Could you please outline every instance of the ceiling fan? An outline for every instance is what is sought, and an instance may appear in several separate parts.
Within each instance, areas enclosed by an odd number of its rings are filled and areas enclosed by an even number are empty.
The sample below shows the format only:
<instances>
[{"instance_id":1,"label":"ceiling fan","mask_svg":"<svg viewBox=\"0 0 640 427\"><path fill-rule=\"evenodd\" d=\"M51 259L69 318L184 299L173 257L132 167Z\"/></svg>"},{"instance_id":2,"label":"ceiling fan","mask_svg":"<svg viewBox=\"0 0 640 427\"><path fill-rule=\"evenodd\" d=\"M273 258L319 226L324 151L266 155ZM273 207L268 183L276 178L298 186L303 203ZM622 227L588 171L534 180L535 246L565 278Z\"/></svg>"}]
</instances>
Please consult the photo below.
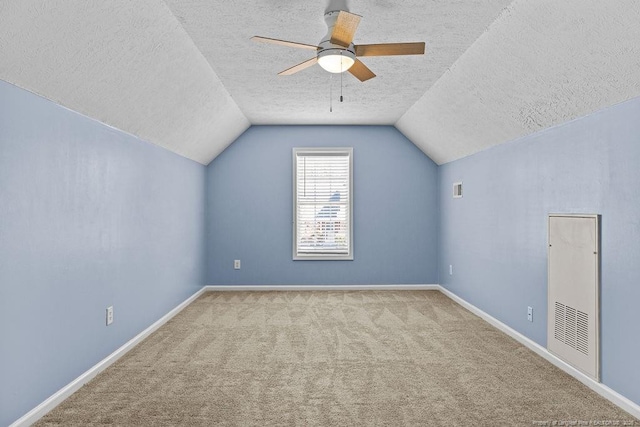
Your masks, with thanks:
<instances>
[{"instance_id":1,"label":"ceiling fan","mask_svg":"<svg viewBox=\"0 0 640 427\"><path fill-rule=\"evenodd\" d=\"M343 10L338 10L325 13L325 21L329 30L318 45L313 45L258 36L253 36L252 40L256 41L312 50L316 50L316 56L312 58L278 73L280 75L291 75L318 63L322 68L331 73L340 73L348 71L362 82L375 77L374 73L356 57L367 56L414 55L424 54L425 48L424 42L353 45L353 39L361 17Z\"/></svg>"}]
</instances>

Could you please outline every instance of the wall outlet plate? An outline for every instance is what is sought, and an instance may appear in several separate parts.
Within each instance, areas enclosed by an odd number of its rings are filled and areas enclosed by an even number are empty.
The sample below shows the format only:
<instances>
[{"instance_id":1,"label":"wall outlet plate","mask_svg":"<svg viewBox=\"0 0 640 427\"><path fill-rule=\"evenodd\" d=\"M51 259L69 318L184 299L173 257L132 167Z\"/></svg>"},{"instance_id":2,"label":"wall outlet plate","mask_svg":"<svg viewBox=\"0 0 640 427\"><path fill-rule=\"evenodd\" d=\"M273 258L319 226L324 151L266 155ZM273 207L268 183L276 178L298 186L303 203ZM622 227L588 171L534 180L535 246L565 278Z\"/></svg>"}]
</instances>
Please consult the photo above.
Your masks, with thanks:
<instances>
[{"instance_id":1,"label":"wall outlet plate","mask_svg":"<svg viewBox=\"0 0 640 427\"><path fill-rule=\"evenodd\" d=\"M234 269L239 270L241 267L241 261L239 260L234 260Z\"/></svg>"},{"instance_id":2,"label":"wall outlet plate","mask_svg":"<svg viewBox=\"0 0 640 427\"><path fill-rule=\"evenodd\" d=\"M113 322L113 306L109 306L106 310L106 324L107 326L112 324Z\"/></svg>"}]
</instances>

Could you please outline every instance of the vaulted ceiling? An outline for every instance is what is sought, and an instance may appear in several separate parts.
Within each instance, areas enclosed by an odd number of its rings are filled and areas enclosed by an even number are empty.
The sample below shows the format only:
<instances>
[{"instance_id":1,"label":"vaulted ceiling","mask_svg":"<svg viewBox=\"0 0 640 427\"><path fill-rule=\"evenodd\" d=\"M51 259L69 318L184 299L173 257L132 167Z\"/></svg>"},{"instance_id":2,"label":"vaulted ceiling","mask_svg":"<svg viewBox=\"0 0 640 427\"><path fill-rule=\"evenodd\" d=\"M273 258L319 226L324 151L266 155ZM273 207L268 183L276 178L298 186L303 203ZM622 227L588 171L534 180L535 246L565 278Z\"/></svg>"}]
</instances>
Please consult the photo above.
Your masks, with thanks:
<instances>
[{"instance_id":1,"label":"vaulted ceiling","mask_svg":"<svg viewBox=\"0 0 640 427\"><path fill-rule=\"evenodd\" d=\"M206 165L252 124L381 124L394 125L439 165L640 95L640 3L636 0L415 0L396 2L389 0L256 1L162 0L0 0L0 78L83 114ZM354 40L355 44L418 41L426 41L426 55L362 58L378 77L362 83L349 74L332 76L317 65L291 76L277 76L278 72L314 56L312 51L251 42L253 34L317 45L326 30L323 13L338 8L363 16ZM337 102L341 89L345 102Z\"/></svg>"}]
</instances>

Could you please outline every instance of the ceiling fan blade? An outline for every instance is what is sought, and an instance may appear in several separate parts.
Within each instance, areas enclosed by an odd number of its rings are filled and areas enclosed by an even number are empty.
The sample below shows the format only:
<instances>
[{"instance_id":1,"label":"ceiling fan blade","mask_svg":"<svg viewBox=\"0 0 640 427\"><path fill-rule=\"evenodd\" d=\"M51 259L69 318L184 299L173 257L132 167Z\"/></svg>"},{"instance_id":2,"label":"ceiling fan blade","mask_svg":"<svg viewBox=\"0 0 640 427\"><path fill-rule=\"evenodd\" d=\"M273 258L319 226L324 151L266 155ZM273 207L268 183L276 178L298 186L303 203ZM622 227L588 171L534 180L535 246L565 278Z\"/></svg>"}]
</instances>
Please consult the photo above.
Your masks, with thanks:
<instances>
[{"instance_id":1,"label":"ceiling fan blade","mask_svg":"<svg viewBox=\"0 0 640 427\"><path fill-rule=\"evenodd\" d=\"M360 61L356 59L353 65L349 69L348 71L362 82L370 79L376 76L369 68Z\"/></svg>"},{"instance_id":2,"label":"ceiling fan blade","mask_svg":"<svg viewBox=\"0 0 640 427\"><path fill-rule=\"evenodd\" d=\"M413 43L394 43L378 44L356 45L355 50L356 56L379 56L402 55L415 55L424 54L425 50L425 42L415 42Z\"/></svg>"},{"instance_id":3,"label":"ceiling fan blade","mask_svg":"<svg viewBox=\"0 0 640 427\"><path fill-rule=\"evenodd\" d=\"M291 47L297 48L301 48L313 50L317 50L318 46L289 41L283 40L264 37L258 36L253 36L250 40L261 42L281 45Z\"/></svg>"},{"instance_id":4,"label":"ceiling fan blade","mask_svg":"<svg viewBox=\"0 0 640 427\"><path fill-rule=\"evenodd\" d=\"M340 11L336 20L331 37L330 42L347 48L353 39L361 18L360 16L344 11Z\"/></svg>"},{"instance_id":5,"label":"ceiling fan blade","mask_svg":"<svg viewBox=\"0 0 640 427\"><path fill-rule=\"evenodd\" d=\"M294 66L287 69L277 74L280 75L291 75L302 70L314 65L317 63L317 57L314 57L310 59Z\"/></svg>"}]
</instances>

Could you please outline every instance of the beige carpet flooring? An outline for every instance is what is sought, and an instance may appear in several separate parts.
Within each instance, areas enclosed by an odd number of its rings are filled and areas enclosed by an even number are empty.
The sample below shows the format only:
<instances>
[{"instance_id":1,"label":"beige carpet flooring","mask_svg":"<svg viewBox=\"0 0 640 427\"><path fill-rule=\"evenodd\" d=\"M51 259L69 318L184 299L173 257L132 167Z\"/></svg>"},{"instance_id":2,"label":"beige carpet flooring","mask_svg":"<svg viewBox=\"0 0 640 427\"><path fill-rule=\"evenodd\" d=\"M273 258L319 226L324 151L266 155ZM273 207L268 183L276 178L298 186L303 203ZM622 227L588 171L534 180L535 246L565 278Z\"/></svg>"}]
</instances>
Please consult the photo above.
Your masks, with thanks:
<instances>
[{"instance_id":1,"label":"beige carpet flooring","mask_svg":"<svg viewBox=\"0 0 640 427\"><path fill-rule=\"evenodd\" d=\"M488 426L539 425L548 422L614 422L640 425L637 420L437 291L368 291L306 292L209 292L200 297L178 315L39 421L38 425L223 425L246 426L283 425L361 426L366 425Z\"/></svg>"}]
</instances>

